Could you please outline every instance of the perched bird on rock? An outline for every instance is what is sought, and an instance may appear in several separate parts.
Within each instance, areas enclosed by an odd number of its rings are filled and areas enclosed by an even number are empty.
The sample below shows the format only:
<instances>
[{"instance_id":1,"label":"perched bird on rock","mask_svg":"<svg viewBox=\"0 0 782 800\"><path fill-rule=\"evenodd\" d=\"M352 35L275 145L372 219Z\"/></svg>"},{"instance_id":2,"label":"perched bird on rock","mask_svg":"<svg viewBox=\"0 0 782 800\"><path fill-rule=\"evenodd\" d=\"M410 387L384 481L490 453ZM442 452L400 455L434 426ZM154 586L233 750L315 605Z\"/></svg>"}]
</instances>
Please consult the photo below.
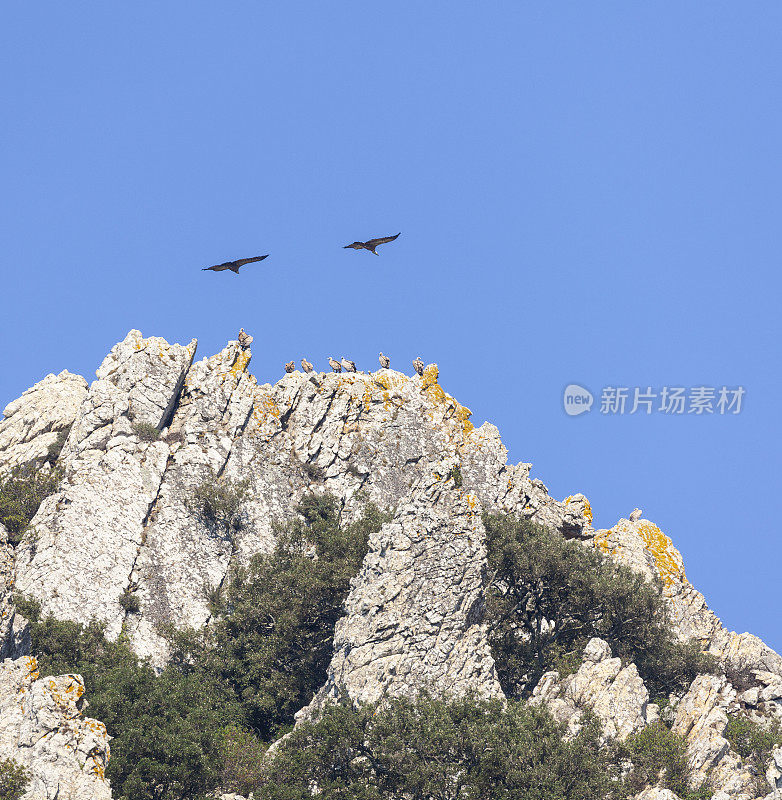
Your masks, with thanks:
<instances>
[{"instance_id":1,"label":"perched bird on rock","mask_svg":"<svg viewBox=\"0 0 782 800\"><path fill-rule=\"evenodd\" d=\"M636 524L641 517L643 512L640 508L635 508L633 512L629 516L629 521Z\"/></svg>"},{"instance_id":2,"label":"perched bird on rock","mask_svg":"<svg viewBox=\"0 0 782 800\"><path fill-rule=\"evenodd\" d=\"M378 245L394 241L400 234L401 232L393 236L371 239L365 242L356 241L343 247L343 249L364 249L369 251L378 256L375 249Z\"/></svg>"},{"instance_id":3,"label":"perched bird on rock","mask_svg":"<svg viewBox=\"0 0 782 800\"><path fill-rule=\"evenodd\" d=\"M340 373L342 370L342 366L340 362L335 360L328 356L328 361L334 373Z\"/></svg>"},{"instance_id":4,"label":"perched bird on rock","mask_svg":"<svg viewBox=\"0 0 782 800\"><path fill-rule=\"evenodd\" d=\"M418 375L422 376L424 371L424 364L419 355L413 362L413 366L415 371Z\"/></svg>"},{"instance_id":5,"label":"perched bird on rock","mask_svg":"<svg viewBox=\"0 0 782 800\"><path fill-rule=\"evenodd\" d=\"M356 372L356 366L354 361L347 359L343 357L341 361L342 366L344 367L345 371L350 372Z\"/></svg>"},{"instance_id":6,"label":"perched bird on rock","mask_svg":"<svg viewBox=\"0 0 782 800\"><path fill-rule=\"evenodd\" d=\"M253 340L253 336L246 333L242 327L237 337L237 340L242 349L247 349Z\"/></svg>"},{"instance_id":7,"label":"perched bird on rock","mask_svg":"<svg viewBox=\"0 0 782 800\"><path fill-rule=\"evenodd\" d=\"M308 361L304 358L301 358L301 364L302 368L305 373L312 373L314 369L313 364Z\"/></svg>"},{"instance_id":8,"label":"perched bird on rock","mask_svg":"<svg viewBox=\"0 0 782 800\"><path fill-rule=\"evenodd\" d=\"M286 373L293 373L295 370L295 365L293 361L291 361L286 363L284 368Z\"/></svg>"},{"instance_id":9,"label":"perched bird on rock","mask_svg":"<svg viewBox=\"0 0 782 800\"><path fill-rule=\"evenodd\" d=\"M218 272L221 271L230 270L239 275L239 268L244 265L250 263L260 261L268 257L269 253L261 256L236 260L227 262L201 269L204 271L209 270Z\"/></svg>"},{"instance_id":10,"label":"perched bird on rock","mask_svg":"<svg viewBox=\"0 0 782 800\"><path fill-rule=\"evenodd\" d=\"M382 368L386 369L390 368L390 358L384 355L381 350L379 357L379 362Z\"/></svg>"}]
</instances>

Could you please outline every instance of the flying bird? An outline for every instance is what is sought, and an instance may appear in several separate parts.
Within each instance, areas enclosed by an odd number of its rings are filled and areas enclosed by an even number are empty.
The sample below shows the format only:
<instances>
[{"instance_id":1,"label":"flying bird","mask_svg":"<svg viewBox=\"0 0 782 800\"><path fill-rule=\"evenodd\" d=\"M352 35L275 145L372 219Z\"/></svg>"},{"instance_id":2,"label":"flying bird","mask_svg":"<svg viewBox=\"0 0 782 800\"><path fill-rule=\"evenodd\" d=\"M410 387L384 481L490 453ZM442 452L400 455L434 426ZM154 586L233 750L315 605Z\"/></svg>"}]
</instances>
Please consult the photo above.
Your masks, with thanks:
<instances>
[{"instance_id":1,"label":"flying bird","mask_svg":"<svg viewBox=\"0 0 782 800\"><path fill-rule=\"evenodd\" d=\"M293 361L290 361L286 363L284 368L286 373L293 373L295 370L295 365Z\"/></svg>"},{"instance_id":2,"label":"flying bird","mask_svg":"<svg viewBox=\"0 0 782 800\"><path fill-rule=\"evenodd\" d=\"M304 372L308 373L312 373L314 369L313 364L308 361L305 358L301 358L301 365Z\"/></svg>"},{"instance_id":3,"label":"flying bird","mask_svg":"<svg viewBox=\"0 0 782 800\"><path fill-rule=\"evenodd\" d=\"M384 355L381 351L379 355L379 362L382 368L387 369L390 367L390 358Z\"/></svg>"},{"instance_id":4,"label":"flying bird","mask_svg":"<svg viewBox=\"0 0 782 800\"><path fill-rule=\"evenodd\" d=\"M329 356L328 361L333 371L333 372L340 373L342 370L342 366L340 362L335 360Z\"/></svg>"},{"instance_id":5,"label":"flying bird","mask_svg":"<svg viewBox=\"0 0 782 800\"><path fill-rule=\"evenodd\" d=\"M204 271L209 270L218 272L221 271L230 270L239 275L239 268L244 265L250 263L260 261L268 257L269 253L261 256L236 260L227 262L201 269Z\"/></svg>"},{"instance_id":6,"label":"flying bird","mask_svg":"<svg viewBox=\"0 0 782 800\"><path fill-rule=\"evenodd\" d=\"M343 247L343 249L363 249L368 250L374 254L377 255L375 248L379 245L393 241L400 235L401 232L393 236L371 239L365 242L356 241Z\"/></svg>"},{"instance_id":7,"label":"flying bird","mask_svg":"<svg viewBox=\"0 0 782 800\"><path fill-rule=\"evenodd\" d=\"M356 372L356 366L354 361L347 359L343 357L341 361L342 366L344 367L345 371L350 372Z\"/></svg>"},{"instance_id":8,"label":"flying bird","mask_svg":"<svg viewBox=\"0 0 782 800\"><path fill-rule=\"evenodd\" d=\"M237 337L237 340L242 349L247 349L252 342L254 337L246 333L242 327Z\"/></svg>"},{"instance_id":9,"label":"flying bird","mask_svg":"<svg viewBox=\"0 0 782 800\"><path fill-rule=\"evenodd\" d=\"M419 355L413 362L413 366L415 371L418 375L422 376L424 371L424 364Z\"/></svg>"}]
</instances>

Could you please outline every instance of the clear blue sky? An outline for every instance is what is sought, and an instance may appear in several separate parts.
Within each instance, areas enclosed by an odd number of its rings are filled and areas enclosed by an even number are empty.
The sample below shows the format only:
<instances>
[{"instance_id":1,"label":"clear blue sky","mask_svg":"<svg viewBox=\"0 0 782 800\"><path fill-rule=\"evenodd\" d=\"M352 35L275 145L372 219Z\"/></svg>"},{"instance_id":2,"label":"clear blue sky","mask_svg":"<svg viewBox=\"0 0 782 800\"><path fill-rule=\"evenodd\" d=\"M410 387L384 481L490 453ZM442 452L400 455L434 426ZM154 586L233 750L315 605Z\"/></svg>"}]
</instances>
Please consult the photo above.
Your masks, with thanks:
<instances>
[{"instance_id":1,"label":"clear blue sky","mask_svg":"<svg viewBox=\"0 0 782 800\"><path fill-rule=\"evenodd\" d=\"M474 411L474 420L496 423L514 461L530 461L556 498L582 490L591 499L599 526L609 526L639 505L682 549L689 576L730 628L755 632L782 651L780 596L780 327L782 4L775 2L395 2L186 2L5 3L0 23L2 287L0 405L48 373L68 368L91 379L104 354L133 327L180 343L199 338L199 358L217 351L243 326L255 336L253 371L261 381L277 381L285 361L305 355L323 368L327 355L346 356L373 370L381 349L405 370L416 355L440 364L443 386ZM572 381L599 393L603 386L744 385L746 407L737 416L604 416L597 409L574 419L563 414L561 392ZM200 272L202 266L268 251L272 257L235 274ZM402 231L400 239L372 254L340 249L350 241Z\"/></svg>"}]
</instances>

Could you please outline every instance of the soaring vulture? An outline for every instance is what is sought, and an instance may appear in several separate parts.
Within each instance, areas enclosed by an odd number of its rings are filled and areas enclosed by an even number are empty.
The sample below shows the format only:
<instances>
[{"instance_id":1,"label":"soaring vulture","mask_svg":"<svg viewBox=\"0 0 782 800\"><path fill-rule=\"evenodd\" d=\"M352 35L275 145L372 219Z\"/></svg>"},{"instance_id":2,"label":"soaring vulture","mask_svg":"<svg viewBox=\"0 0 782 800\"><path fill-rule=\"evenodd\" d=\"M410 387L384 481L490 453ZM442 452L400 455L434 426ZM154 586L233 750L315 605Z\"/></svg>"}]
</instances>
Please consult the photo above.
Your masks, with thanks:
<instances>
[{"instance_id":1,"label":"soaring vulture","mask_svg":"<svg viewBox=\"0 0 782 800\"><path fill-rule=\"evenodd\" d=\"M242 327L237 337L237 340L242 349L247 349L253 340L253 336L246 333Z\"/></svg>"},{"instance_id":2,"label":"soaring vulture","mask_svg":"<svg viewBox=\"0 0 782 800\"><path fill-rule=\"evenodd\" d=\"M293 373L295 370L295 365L293 361L290 361L286 363L284 368L286 373Z\"/></svg>"},{"instance_id":3,"label":"soaring vulture","mask_svg":"<svg viewBox=\"0 0 782 800\"><path fill-rule=\"evenodd\" d=\"M260 261L268 257L269 253L261 256L236 260L227 262L201 269L204 271L209 270L219 272L219 271L230 270L239 275L239 268L244 265L250 263Z\"/></svg>"},{"instance_id":4,"label":"soaring vulture","mask_svg":"<svg viewBox=\"0 0 782 800\"><path fill-rule=\"evenodd\" d=\"M347 359L343 357L341 361L342 366L344 367L345 371L350 372L356 372L356 366L354 361Z\"/></svg>"},{"instance_id":5,"label":"soaring vulture","mask_svg":"<svg viewBox=\"0 0 782 800\"><path fill-rule=\"evenodd\" d=\"M379 362L382 368L386 369L390 368L390 358L384 355L381 350L379 357Z\"/></svg>"},{"instance_id":6,"label":"soaring vulture","mask_svg":"<svg viewBox=\"0 0 782 800\"><path fill-rule=\"evenodd\" d=\"M375 249L378 245L394 241L400 234L401 232L393 236L384 237L371 239L365 242L356 241L343 247L343 249L364 249L369 251L378 256Z\"/></svg>"},{"instance_id":7,"label":"soaring vulture","mask_svg":"<svg viewBox=\"0 0 782 800\"><path fill-rule=\"evenodd\" d=\"M307 358L301 358L301 364L302 368L305 373L312 373L314 369L313 364L305 359Z\"/></svg>"},{"instance_id":8,"label":"soaring vulture","mask_svg":"<svg viewBox=\"0 0 782 800\"><path fill-rule=\"evenodd\" d=\"M339 373L342 371L342 366L340 362L333 359L329 356L328 361L331 367L334 372Z\"/></svg>"}]
</instances>

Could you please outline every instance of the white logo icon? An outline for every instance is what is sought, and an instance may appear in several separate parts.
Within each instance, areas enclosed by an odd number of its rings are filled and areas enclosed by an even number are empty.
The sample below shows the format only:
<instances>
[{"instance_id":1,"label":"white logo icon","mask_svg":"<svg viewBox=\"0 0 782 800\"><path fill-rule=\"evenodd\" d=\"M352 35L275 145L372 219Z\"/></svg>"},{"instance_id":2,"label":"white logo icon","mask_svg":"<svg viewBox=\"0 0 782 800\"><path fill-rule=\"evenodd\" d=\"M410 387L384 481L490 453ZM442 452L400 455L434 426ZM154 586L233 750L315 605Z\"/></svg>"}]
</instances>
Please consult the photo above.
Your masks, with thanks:
<instances>
[{"instance_id":1,"label":"white logo icon","mask_svg":"<svg viewBox=\"0 0 782 800\"><path fill-rule=\"evenodd\" d=\"M563 401L565 413L571 416L577 416L590 410L593 403L593 396L588 390L576 384L569 384L564 391Z\"/></svg>"}]
</instances>

